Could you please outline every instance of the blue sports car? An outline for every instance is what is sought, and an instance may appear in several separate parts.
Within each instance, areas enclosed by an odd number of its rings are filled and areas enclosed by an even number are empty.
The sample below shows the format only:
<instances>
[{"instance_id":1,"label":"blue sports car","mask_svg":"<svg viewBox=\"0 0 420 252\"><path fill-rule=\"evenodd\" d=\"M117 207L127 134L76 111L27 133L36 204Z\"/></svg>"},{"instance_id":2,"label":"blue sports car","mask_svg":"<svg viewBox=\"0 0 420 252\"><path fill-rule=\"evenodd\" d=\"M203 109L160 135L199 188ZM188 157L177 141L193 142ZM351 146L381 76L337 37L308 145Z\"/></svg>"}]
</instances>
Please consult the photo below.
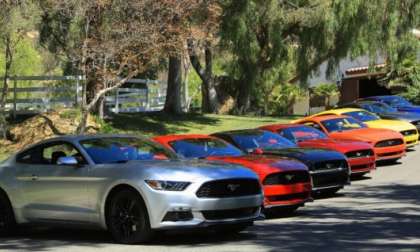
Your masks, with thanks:
<instances>
[{"instance_id":1,"label":"blue sports car","mask_svg":"<svg viewBox=\"0 0 420 252\"><path fill-rule=\"evenodd\" d=\"M400 96L394 95L390 95L386 96L374 96L361 99L361 100L374 101L379 101L387 104L394 108L395 108L399 111L406 112L420 113L420 106L416 105L413 104L404 98Z\"/></svg>"}]
</instances>

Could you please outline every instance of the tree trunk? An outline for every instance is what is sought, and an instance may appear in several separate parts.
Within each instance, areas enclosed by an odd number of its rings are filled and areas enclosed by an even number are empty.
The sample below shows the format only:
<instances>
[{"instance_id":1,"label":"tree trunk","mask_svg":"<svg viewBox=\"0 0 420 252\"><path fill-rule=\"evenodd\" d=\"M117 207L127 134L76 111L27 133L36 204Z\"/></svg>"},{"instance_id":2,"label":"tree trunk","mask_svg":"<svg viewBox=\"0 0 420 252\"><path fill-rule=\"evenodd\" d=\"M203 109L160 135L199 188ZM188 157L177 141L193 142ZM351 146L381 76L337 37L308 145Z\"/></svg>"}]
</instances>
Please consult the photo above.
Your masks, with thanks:
<instances>
[{"instance_id":1,"label":"tree trunk","mask_svg":"<svg viewBox=\"0 0 420 252\"><path fill-rule=\"evenodd\" d=\"M171 56L169 59L168 84L167 82L167 92L164 109L165 113L176 114L182 114L182 93L181 95L182 89L182 64L180 56Z\"/></svg>"},{"instance_id":2,"label":"tree trunk","mask_svg":"<svg viewBox=\"0 0 420 252\"><path fill-rule=\"evenodd\" d=\"M249 111L251 102L251 89L250 84L243 80L242 85L241 85L237 99L238 109L239 114L244 114Z\"/></svg>"},{"instance_id":3,"label":"tree trunk","mask_svg":"<svg viewBox=\"0 0 420 252\"><path fill-rule=\"evenodd\" d=\"M78 126L76 130L76 134L84 134L86 130L88 115L89 117L89 110L85 108L83 108L81 112L81 121L80 121Z\"/></svg>"},{"instance_id":4,"label":"tree trunk","mask_svg":"<svg viewBox=\"0 0 420 252\"><path fill-rule=\"evenodd\" d=\"M199 58L194 49L194 44L192 40L188 41L190 62L191 62L194 69L200 78L202 82L201 88L202 92L202 100L201 109L203 113L216 113L219 107L219 103L218 94L216 88L215 76L213 74L213 57L212 50L209 45L206 46L205 51L205 65L204 70L201 64Z\"/></svg>"},{"instance_id":5,"label":"tree trunk","mask_svg":"<svg viewBox=\"0 0 420 252\"><path fill-rule=\"evenodd\" d=\"M6 37L5 50L5 70L3 82L3 86L1 95L0 100L0 133L0 137L4 139L7 137L7 126L5 110L9 88L8 83L10 72L13 60L13 55L11 47L11 41L10 37Z\"/></svg>"}]
</instances>

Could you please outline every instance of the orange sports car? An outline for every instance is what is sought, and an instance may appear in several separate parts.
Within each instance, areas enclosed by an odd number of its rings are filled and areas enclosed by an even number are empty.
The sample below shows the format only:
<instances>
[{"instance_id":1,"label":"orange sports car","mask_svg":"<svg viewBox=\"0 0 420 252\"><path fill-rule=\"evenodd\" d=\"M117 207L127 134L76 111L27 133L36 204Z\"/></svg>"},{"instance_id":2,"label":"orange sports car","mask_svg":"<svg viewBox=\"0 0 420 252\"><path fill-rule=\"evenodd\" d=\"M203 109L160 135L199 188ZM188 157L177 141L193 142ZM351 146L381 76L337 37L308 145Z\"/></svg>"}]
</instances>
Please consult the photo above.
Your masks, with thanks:
<instances>
[{"instance_id":1,"label":"orange sports car","mask_svg":"<svg viewBox=\"0 0 420 252\"><path fill-rule=\"evenodd\" d=\"M373 145L377 161L387 160L390 161L395 161L401 158L405 155L406 146L404 142L403 135L398 132L392 130L384 129L369 128L363 123L351 117L346 116L328 115L323 116L309 117L294 121L294 123L310 126L322 131L331 138L336 139L345 140L364 141Z\"/></svg>"}]
</instances>

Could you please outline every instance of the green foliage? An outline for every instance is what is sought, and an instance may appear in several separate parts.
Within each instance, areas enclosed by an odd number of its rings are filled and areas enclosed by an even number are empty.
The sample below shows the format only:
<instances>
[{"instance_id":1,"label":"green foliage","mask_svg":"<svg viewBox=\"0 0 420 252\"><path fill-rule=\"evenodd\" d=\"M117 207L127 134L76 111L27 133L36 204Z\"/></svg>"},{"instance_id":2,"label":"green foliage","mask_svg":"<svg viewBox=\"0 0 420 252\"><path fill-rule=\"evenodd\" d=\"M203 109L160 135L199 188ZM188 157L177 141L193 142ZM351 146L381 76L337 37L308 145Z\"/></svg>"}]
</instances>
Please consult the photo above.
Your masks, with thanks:
<instances>
[{"instance_id":1,"label":"green foliage","mask_svg":"<svg viewBox=\"0 0 420 252\"><path fill-rule=\"evenodd\" d=\"M337 85L334 83L321 83L317 85L312 89L313 94L319 96L327 97L331 97L339 94L339 91Z\"/></svg>"},{"instance_id":2,"label":"green foliage","mask_svg":"<svg viewBox=\"0 0 420 252\"><path fill-rule=\"evenodd\" d=\"M405 97L415 103L420 105L420 63L415 54L405 59L401 63L394 66L390 66L388 70L389 70L385 77L382 79L380 81L389 88L396 90L400 90L399 94Z\"/></svg>"},{"instance_id":3,"label":"green foliage","mask_svg":"<svg viewBox=\"0 0 420 252\"><path fill-rule=\"evenodd\" d=\"M411 33L411 28L419 26L420 0L392 0L388 1L378 0L301 0L295 1L255 0L246 1L222 0L223 14L221 37L224 44L234 55L233 64L231 75L239 80L239 105L247 107L245 102L240 102L243 97L250 99L254 108L262 105L258 102L265 98L260 89L271 90L270 86L281 83L282 73L286 72L290 75L294 76L293 80L300 80L303 86L306 80L323 62L328 61L327 73L331 74L341 59L349 56L353 58L362 55L369 55L373 63L379 53L384 55L392 62L400 62L416 49L414 45L415 40ZM289 66L293 63L293 73L278 70Z\"/></svg>"},{"instance_id":4,"label":"green foliage","mask_svg":"<svg viewBox=\"0 0 420 252\"><path fill-rule=\"evenodd\" d=\"M14 58L11 68L10 75L15 76L37 75L41 75L43 72L43 65L42 56L35 46L34 40L26 37L20 41L16 46ZM0 52L0 76L4 76L5 59L4 54L2 49Z\"/></svg>"},{"instance_id":5,"label":"green foliage","mask_svg":"<svg viewBox=\"0 0 420 252\"><path fill-rule=\"evenodd\" d=\"M307 93L303 87L302 89L299 85L287 83L287 84L276 85L272 93L269 97L268 102L268 113L275 115L288 115L293 113L292 109L295 102L299 101L301 99L307 95Z\"/></svg>"}]
</instances>

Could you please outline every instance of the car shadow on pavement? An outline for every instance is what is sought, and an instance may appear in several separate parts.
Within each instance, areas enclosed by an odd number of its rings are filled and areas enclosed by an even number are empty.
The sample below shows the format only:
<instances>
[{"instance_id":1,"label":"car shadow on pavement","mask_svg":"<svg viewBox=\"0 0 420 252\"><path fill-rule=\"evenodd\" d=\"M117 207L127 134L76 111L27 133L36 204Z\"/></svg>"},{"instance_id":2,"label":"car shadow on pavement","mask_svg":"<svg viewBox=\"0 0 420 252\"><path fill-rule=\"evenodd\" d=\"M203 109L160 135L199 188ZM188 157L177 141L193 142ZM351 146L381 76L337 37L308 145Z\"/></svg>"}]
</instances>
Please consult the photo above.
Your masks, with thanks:
<instances>
[{"instance_id":1,"label":"car shadow on pavement","mask_svg":"<svg viewBox=\"0 0 420 252\"><path fill-rule=\"evenodd\" d=\"M216 251L225 250L220 246L228 245L231 251L246 251L249 246L260 251L359 251L418 251L420 243L420 185L409 185L395 184L380 186L372 186L356 184L343 196L329 200L324 200L310 204L305 208L298 210L297 214L289 218L273 219L257 222L255 226L240 234L234 235L227 235L223 233L198 232L194 231L186 232L160 232L155 240L145 246L171 246L161 248L166 251L174 248L196 250L203 248ZM60 250L70 246L75 246L87 248L106 248L112 241L110 236L105 231L65 229L28 229L16 236L0 239L0 250L35 251ZM139 245L126 248L144 248Z\"/></svg>"}]
</instances>

